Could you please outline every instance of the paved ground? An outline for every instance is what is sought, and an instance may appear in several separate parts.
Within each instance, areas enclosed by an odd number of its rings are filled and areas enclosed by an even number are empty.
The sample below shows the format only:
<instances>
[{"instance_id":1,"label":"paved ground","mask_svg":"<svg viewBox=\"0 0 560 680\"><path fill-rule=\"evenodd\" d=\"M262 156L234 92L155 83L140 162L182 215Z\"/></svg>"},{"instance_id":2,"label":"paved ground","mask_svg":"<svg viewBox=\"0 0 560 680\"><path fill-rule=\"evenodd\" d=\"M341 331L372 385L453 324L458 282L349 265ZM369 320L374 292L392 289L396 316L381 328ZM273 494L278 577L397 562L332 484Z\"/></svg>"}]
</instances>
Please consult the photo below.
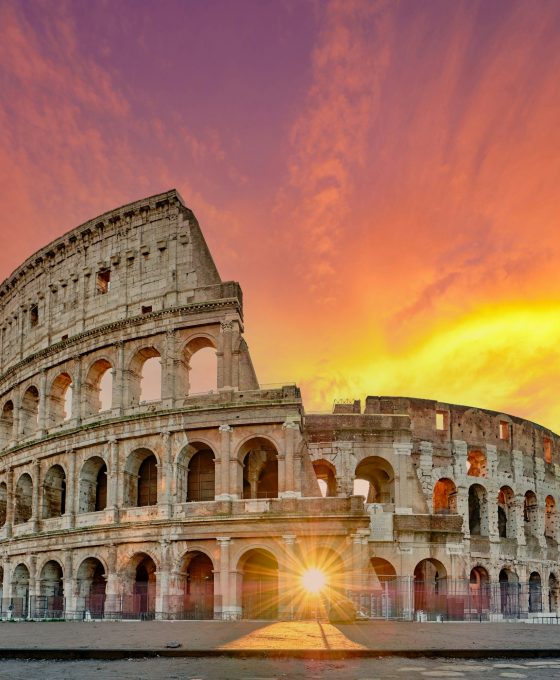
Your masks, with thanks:
<instances>
[{"instance_id":1,"label":"paved ground","mask_svg":"<svg viewBox=\"0 0 560 680\"><path fill-rule=\"evenodd\" d=\"M9 655L9 651L32 654L33 650L71 650L91 656L102 650L139 655L143 653L186 653L243 655L248 654L265 656L308 652L317 656L343 652L348 656L355 655L394 652L398 654L429 654L435 651L452 656L461 650L468 654L523 656L540 653L560 657L560 629L557 625L469 623L426 623L372 622L349 625L334 625L324 622L247 622L191 621L187 622L79 622L57 623L8 622L0 623L0 657ZM176 651L165 647L172 640L182 645Z\"/></svg>"},{"instance_id":2,"label":"paved ground","mask_svg":"<svg viewBox=\"0 0 560 680\"><path fill-rule=\"evenodd\" d=\"M44 680L59 680L79 678L79 680L101 680L107 678L122 680L152 680L159 677L168 680L342 680L387 680L394 677L403 680L422 680L428 678L461 678L465 679L526 678L533 680L551 680L560 677L560 661L545 660L529 661L524 659L471 661L460 660L406 659L392 657L380 659L356 659L341 661L320 661L296 659L236 659L222 658L202 659L198 658L107 661L76 661L66 662L44 661L0 661L0 677L12 680L30 680L37 678Z\"/></svg>"}]
</instances>

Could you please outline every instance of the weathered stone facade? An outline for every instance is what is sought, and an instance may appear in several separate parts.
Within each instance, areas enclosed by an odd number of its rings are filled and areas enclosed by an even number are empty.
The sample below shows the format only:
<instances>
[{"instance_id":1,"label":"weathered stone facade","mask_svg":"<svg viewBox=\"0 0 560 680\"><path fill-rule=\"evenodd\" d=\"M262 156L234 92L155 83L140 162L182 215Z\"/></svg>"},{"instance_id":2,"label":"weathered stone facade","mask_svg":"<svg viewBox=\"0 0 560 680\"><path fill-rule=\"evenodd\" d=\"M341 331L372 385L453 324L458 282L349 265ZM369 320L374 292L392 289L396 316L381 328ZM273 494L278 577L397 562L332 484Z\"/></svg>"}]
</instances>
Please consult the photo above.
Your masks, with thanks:
<instances>
[{"instance_id":1,"label":"weathered stone facade","mask_svg":"<svg viewBox=\"0 0 560 680\"><path fill-rule=\"evenodd\" d=\"M538 582L540 604L524 607L535 612L557 609L558 549L559 438L533 423L502 414L416 399L368 397L362 413L360 402L336 405L332 414L305 414L297 386L263 387L258 382L243 335L242 293L238 283L221 281L195 217L174 190L113 210L69 232L29 258L0 286L0 548L3 615L38 616L89 612L121 615L196 616L294 616L301 570L320 563L347 594L375 591L390 578L419 583L470 580L473 588L488 582ZM207 347L215 351L215 390L192 395L189 377L198 352ZM155 359L161 369L158 398L143 398L144 366ZM401 608L405 616L420 608L411 590Z\"/></svg>"}]
</instances>

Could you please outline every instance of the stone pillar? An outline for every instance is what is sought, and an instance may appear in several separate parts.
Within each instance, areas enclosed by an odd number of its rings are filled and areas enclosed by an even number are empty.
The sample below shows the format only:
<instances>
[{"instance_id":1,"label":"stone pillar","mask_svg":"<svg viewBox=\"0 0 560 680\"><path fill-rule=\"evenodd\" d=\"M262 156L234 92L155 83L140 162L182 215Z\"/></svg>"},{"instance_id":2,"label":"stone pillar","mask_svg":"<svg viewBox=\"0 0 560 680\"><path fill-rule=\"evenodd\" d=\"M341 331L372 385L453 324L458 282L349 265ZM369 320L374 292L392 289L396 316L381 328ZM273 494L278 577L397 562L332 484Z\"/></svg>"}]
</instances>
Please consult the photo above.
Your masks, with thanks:
<instances>
[{"instance_id":1,"label":"stone pillar","mask_svg":"<svg viewBox=\"0 0 560 680\"><path fill-rule=\"evenodd\" d=\"M73 570L73 554L71 549L64 552L64 567L63 576L64 598L64 607L66 612L76 612L76 581Z\"/></svg>"},{"instance_id":2,"label":"stone pillar","mask_svg":"<svg viewBox=\"0 0 560 680\"><path fill-rule=\"evenodd\" d=\"M176 346L176 334L174 329L167 329L165 337L165 355L162 359L162 380L161 391L162 407L167 408L171 408L174 402L177 397L175 385L175 372Z\"/></svg>"},{"instance_id":3,"label":"stone pillar","mask_svg":"<svg viewBox=\"0 0 560 680\"><path fill-rule=\"evenodd\" d=\"M230 485L230 467L231 445L232 427L227 424L222 424L219 428L221 442L219 460L219 480L217 474L216 483L216 500L230 500L232 497Z\"/></svg>"},{"instance_id":4,"label":"stone pillar","mask_svg":"<svg viewBox=\"0 0 560 680\"><path fill-rule=\"evenodd\" d=\"M80 356L76 355L74 358L74 372L72 386L72 410L71 417L77 427L80 425L82 417L82 365Z\"/></svg>"},{"instance_id":5,"label":"stone pillar","mask_svg":"<svg viewBox=\"0 0 560 680\"><path fill-rule=\"evenodd\" d=\"M6 618L7 612L10 605L12 596L11 585L12 570L13 566L9 557L5 556L3 558L3 570L2 591L1 610L2 618Z\"/></svg>"},{"instance_id":6,"label":"stone pillar","mask_svg":"<svg viewBox=\"0 0 560 680\"><path fill-rule=\"evenodd\" d=\"M412 513L412 509L410 505L410 493L408 479L408 469L411 464L410 459L412 448L412 444L408 442L394 442L393 447L396 460L395 480L394 484L395 490L394 489L395 496L394 501L396 514L408 514Z\"/></svg>"},{"instance_id":7,"label":"stone pillar","mask_svg":"<svg viewBox=\"0 0 560 680\"><path fill-rule=\"evenodd\" d=\"M28 607L28 611L27 615L29 619L34 616L37 600L41 593L40 574L37 573L37 556L33 554L29 559L29 566Z\"/></svg>"},{"instance_id":8,"label":"stone pillar","mask_svg":"<svg viewBox=\"0 0 560 680\"><path fill-rule=\"evenodd\" d=\"M295 474L295 459L296 437L296 431L299 431L299 423L292 421L287 421L283 423L284 441L284 469L283 480L280 471L280 464L279 467L279 496L284 497L292 497L302 495L296 490L295 479L300 476ZM282 486L280 483L281 479L283 482Z\"/></svg>"},{"instance_id":9,"label":"stone pillar","mask_svg":"<svg viewBox=\"0 0 560 680\"><path fill-rule=\"evenodd\" d=\"M514 521L517 542L518 546L526 545L525 531L524 510L525 498L523 494L515 494L514 509L515 523Z\"/></svg>"},{"instance_id":10,"label":"stone pillar","mask_svg":"<svg viewBox=\"0 0 560 680\"><path fill-rule=\"evenodd\" d=\"M66 526L72 530L75 526L76 513L78 509L78 499L77 486L80 482L77 478L76 469L75 451L71 449L66 452L66 456L68 460L68 467L67 492L65 514L67 517L67 522Z\"/></svg>"},{"instance_id":11,"label":"stone pillar","mask_svg":"<svg viewBox=\"0 0 560 680\"><path fill-rule=\"evenodd\" d=\"M229 485L231 500L243 498L243 462L236 456L235 452L231 450L231 444L230 447L230 468Z\"/></svg>"},{"instance_id":12,"label":"stone pillar","mask_svg":"<svg viewBox=\"0 0 560 680\"><path fill-rule=\"evenodd\" d=\"M126 400L129 396L126 381L125 357L124 342L120 340L115 342L116 354L116 365L113 369L112 402L112 410L119 414L123 413L125 408L129 405Z\"/></svg>"},{"instance_id":13,"label":"stone pillar","mask_svg":"<svg viewBox=\"0 0 560 680\"><path fill-rule=\"evenodd\" d=\"M232 346L233 320L227 320L220 322L221 347L218 356L218 378L219 376L218 388L227 390L232 389Z\"/></svg>"},{"instance_id":14,"label":"stone pillar","mask_svg":"<svg viewBox=\"0 0 560 680\"><path fill-rule=\"evenodd\" d=\"M32 532L36 533L39 531L41 515L40 500L40 460L34 459L32 463L32 511L31 522Z\"/></svg>"},{"instance_id":15,"label":"stone pillar","mask_svg":"<svg viewBox=\"0 0 560 680\"><path fill-rule=\"evenodd\" d=\"M117 572L117 549L116 544L108 544L107 563L107 573L105 574L106 584L105 609L105 616L109 617L113 614L120 613L122 609L120 581Z\"/></svg>"},{"instance_id":16,"label":"stone pillar","mask_svg":"<svg viewBox=\"0 0 560 680\"><path fill-rule=\"evenodd\" d=\"M155 613L156 619L160 620L167 619L169 614L168 607L169 574L170 562L170 541L165 539L160 542L160 567L156 573L156 584Z\"/></svg>"},{"instance_id":17,"label":"stone pillar","mask_svg":"<svg viewBox=\"0 0 560 680\"><path fill-rule=\"evenodd\" d=\"M12 538L15 510L15 500L14 477L14 471L12 467L8 467L6 477L7 495L6 518L5 528L6 538Z\"/></svg>"},{"instance_id":18,"label":"stone pillar","mask_svg":"<svg viewBox=\"0 0 560 680\"><path fill-rule=\"evenodd\" d=\"M282 535L284 545L283 560L279 565L278 580L279 603L278 610L279 618L285 620L292 620L297 616L297 612L294 608L297 603L295 600L298 585L297 580L299 575L298 570L299 563L295 554L296 542L297 538L296 535Z\"/></svg>"},{"instance_id":19,"label":"stone pillar","mask_svg":"<svg viewBox=\"0 0 560 680\"><path fill-rule=\"evenodd\" d=\"M240 618L241 614L241 603L237 603L237 592L231 588L234 574L230 575L231 568L230 559L230 553L231 537L217 537L220 550L219 561L219 578L221 602L215 602L215 617L225 620L234 620Z\"/></svg>"},{"instance_id":20,"label":"stone pillar","mask_svg":"<svg viewBox=\"0 0 560 680\"><path fill-rule=\"evenodd\" d=\"M42 370L40 374L39 400L37 429L40 436L42 437L46 435L47 431L47 407L48 403L47 394L47 374L45 370Z\"/></svg>"},{"instance_id":21,"label":"stone pillar","mask_svg":"<svg viewBox=\"0 0 560 680\"><path fill-rule=\"evenodd\" d=\"M167 518L171 517L172 511L172 492L173 472L172 449L172 440L170 431L161 431L162 442L162 463L159 472L160 477L159 482L158 497L158 501L160 518Z\"/></svg>"},{"instance_id":22,"label":"stone pillar","mask_svg":"<svg viewBox=\"0 0 560 680\"><path fill-rule=\"evenodd\" d=\"M113 513L115 523L119 523L119 508L122 507L122 483L120 471L118 440L113 436L108 439L107 484L107 509Z\"/></svg>"},{"instance_id":23,"label":"stone pillar","mask_svg":"<svg viewBox=\"0 0 560 680\"><path fill-rule=\"evenodd\" d=\"M359 530L348 538L352 541L352 548L348 555L346 572L347 580L346 586L355 605L359 609L359 595L363 587L366 574L367 564L367 545L369 534L369 530Z\"/></svg>"}]
</instances>

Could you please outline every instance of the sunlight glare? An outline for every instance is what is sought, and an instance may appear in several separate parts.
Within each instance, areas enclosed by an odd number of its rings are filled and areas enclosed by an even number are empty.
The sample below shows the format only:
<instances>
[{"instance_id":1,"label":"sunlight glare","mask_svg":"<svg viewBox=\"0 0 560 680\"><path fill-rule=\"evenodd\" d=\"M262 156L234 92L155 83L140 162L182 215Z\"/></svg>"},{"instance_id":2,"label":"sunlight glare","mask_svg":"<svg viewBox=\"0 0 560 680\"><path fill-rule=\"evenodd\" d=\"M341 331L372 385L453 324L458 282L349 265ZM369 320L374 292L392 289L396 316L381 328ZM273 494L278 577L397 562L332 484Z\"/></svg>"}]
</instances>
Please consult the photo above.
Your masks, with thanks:
<instances>
[{"instance_id":1,"label":"sunlight glare","mask_svg":"<svg viewBox=\"0 0 560 680\"><path fill-rule=\"evenodd\" d=\"M302 576L302 584L305 590L314 594L320 592L326 583L326 576L322 570L315 568L311 568L304 572Z\"/></svg>"}]
</instances>

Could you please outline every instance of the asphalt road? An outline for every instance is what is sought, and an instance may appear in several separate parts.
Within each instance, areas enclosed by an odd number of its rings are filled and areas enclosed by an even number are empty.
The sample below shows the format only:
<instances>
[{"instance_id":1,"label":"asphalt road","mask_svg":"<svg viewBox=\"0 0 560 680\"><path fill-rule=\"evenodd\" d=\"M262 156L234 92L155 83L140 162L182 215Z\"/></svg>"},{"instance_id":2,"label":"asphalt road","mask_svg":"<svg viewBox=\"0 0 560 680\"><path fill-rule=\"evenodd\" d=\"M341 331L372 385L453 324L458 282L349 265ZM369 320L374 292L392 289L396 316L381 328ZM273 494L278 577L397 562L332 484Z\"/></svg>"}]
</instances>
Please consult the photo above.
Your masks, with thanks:
<instances>
[{"instance_id":1,"label":"asphalt road","mask_svg":"<svg viewBox=\"0 0 560 680\"><path fill-rule=\"evenodd\" d=\"M533 680L550 680L560 678L560 659L539 661L493 659L469 661L436 659L406 659L394 657L378 659L361 659L341 661L320 661L288 659L177 658L113 661L0 661L0 677L12 680L30 680L37 678L44 680L76 679L81 680L123 679L144 680L222 680L337 680L382 680L393 678L404 680L419 680L423 678L529 678Z\"/></svg>"}]
</instances>

